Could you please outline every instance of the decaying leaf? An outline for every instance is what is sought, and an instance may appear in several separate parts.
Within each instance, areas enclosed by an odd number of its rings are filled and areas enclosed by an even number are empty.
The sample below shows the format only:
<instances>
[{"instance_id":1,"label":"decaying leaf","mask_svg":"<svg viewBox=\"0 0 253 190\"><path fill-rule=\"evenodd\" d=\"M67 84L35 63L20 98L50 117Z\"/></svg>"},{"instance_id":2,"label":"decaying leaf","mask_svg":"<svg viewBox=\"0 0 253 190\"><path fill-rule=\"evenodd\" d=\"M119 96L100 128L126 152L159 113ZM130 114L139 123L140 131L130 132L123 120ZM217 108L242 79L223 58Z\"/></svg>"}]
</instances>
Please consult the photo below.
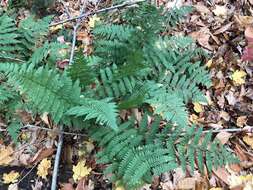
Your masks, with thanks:
<instances>
[{"instance_id":1,"label":"decaying leaf","mask_svg":"<svg viewBox=\"0 0 253 190\"><path fill-rule=\"evenodd\" d=\"M3 183L6 184L14 183L18 181L19 180L17 180L20 175L18 172L12 171L11 172L7 174L8 173L4 173L3 176Z\"/></svg>"},{"instance_id":2,"label":"decaying leaf","mask_svg":"<svg viewBox=\"0 0 253 190\"><path fill-rule=\"evenodd\" d=\"M85 167L86 160L81 160L83 161L79 161L76 166L73 166L73 178L75 182L76 182L84 177L86 177L90 173L92 169L87 167L86 165Z\"/></svg>"},{"instance_id":3,"label":"decaying leaf","mask_svg":"<svg viewBox=\"0 0 253 190\"><path fill-rule=\"evenodd\" d=\"M94 15L94 16L90 18L88 24L90 28L94 28L96 23L101 20L100 19L97 15Z\"/></svg>"},{"instance_id":4,"label":"decaying leaf","mask_svg":"<svg viewBox=\"0 0 253 190\"><path fill-rule=\"evenodd\" d=\"M247 135L243 137L243 141L247 144L253 149L253 137L248 135Z\"/></svg>"},{"instance_id":5,"label":"decaying leaf","mask_svg":"<svg viewBox=\"0 0 253 190\"><path fill-rule=\"evenodd\" d=\"M0 165L7 165L11 163L14 159L12 156L13 152L14 152L12 148L13 147L7 146L9 147L3 146L1 146L0 149Z\"/></svg>"},{"instance_id":6,"label":"decaying leaf","mask_svg":"<svg viewBox=\"0 0 253 190\"><path fill-rule=\"evenodd\" d=\"M247 120L247 116L241 116L237 118L236 125L239 127L244 127L246 124Z\"/></svg>"},{"instance_id":7,"label":"decaying leaf","mask_svg":"<svg viewBox=\"0 0 253 190\"><path fill-rule=\"evenodd\" d=\"M49 160L46 158L44 158L40 163L38 166L37 170L37 174L38 176L43 178L46 179L46 177L48 174L48 170L51 166L51 160Z\"/></svg>"},{"instance_id":8,"label":"decaying leaf","mask_svg":"<svg viewBox=\"0 0 253 190\"><path fill-rule=\"evenodd\" d=\"M241 70L236 70L232 75L232 80L236 83L234 84L240 85L245 83L245 76L247 75L246 72L245 72Z\"/></svg>"},{"instance_id":9,"label":"decaying leaf","mask_svg":"<svg viewBox=\"0 0 253 190\"><path fill-rule=\"evenodd\" d=\"M193 107L195 108L193 108L196 113L200 113L203 112L203 108L201 104L197 102L196 102L192 104L195 106Z\"/></svg>"},{"instance_id":10,"label":"decaying leaf","mask_svg":"<svg viewBox=\"0 0 253 190\"><path fill-rule=\"evenodd\" d=\"M180 189L193 189L195 188L196 180L194 177L187 177L189 178L185 178L179 181L177 185L177 188Z\"/></svg>"},{"instance_id":11,"label":"decaying leaf","mask_svg":"<svg viewBox=\"0 0 253 190\"><path fill-rule=\"evenodd\" d=\"M227 16L228 12L228 10L226 6L222 6L216 5L214 11L213 9L213 13L217 16L222 17Z\"/></svg>"}]
</instances>

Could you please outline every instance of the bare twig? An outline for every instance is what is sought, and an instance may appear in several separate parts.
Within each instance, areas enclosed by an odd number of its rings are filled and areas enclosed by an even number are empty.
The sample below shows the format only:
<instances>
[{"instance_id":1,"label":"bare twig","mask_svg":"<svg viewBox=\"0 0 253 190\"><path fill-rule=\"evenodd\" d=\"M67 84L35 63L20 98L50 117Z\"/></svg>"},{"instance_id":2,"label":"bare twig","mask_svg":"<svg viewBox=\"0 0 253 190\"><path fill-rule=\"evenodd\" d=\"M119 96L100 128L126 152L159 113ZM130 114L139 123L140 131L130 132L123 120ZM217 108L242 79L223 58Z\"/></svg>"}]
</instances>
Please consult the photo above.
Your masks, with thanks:
<instances>
[{"instance_id":1,"label":"bare twig","mask_svg":"<svg viewBox=\"0 0 253 190\"><path fill-rule=\"evenodd\" d=\"M60 134L59 137L59 141L57 146L57 150L55 158L53 173L51 188L51 190L56 190L57 188L57 178L59 165L61 152L63 143L63 134ZM61 132L63 130L63 126L61 126L60 128Z\"/></svg>"},{"instance_id":2,"label":"bare twig","mask_svg":"<svg viewBox=\"0 0 253 190\"><path fill-rule=\"evenodd\" d=\"M79 19L78 19L76 24L74 26L73 33L72 44L70 57L69 61L69 65L71 65L73 61L75 49L76 44L77 32L80 25L82 21L82 18L81 18ZM82 15L84 12L86 4L86 0L85 1L85 3L84 1L80 11L80 15Z\"/></svg>"},{"instance_id":3,"label":"bare twig","mask_svg":"<svg viewBox=\"0 0 253 190\"><path fill-rule=\"evenodd\" d=\"M60 3L63 5L65 10L68 17L69 19L71 16L71 15L68 8L63 0L60 0Z\"/></svg>"},{"instance_id":4,"label":"bare twig","mask_svg":"<svg viewBox=\"0 0 253 190\"><path fill-rule=\"evenodd\" d=\"M137 0L133 1L129 1L122 3L123 4L113 6L106 8L91 12L85 13L75 17L72 17L68 19L55 23L50 24L50 26L54 26L66 23L72 21L83 18L85 18L92 15L101 13L106 12L117 9L120 9L125 7L130 6L137 4L141 2L145 2L147 0Z\"/></svg>"},{"instance_id":5,"label":"bare twig","mask_svg":"<svg viewBox=\"0 0 253 190\"><path fill-rule=\"evenodd\" d=\"M20 129L31 128L35 128L47 131L58 134L70 135L77 136L82 136L87 137L87 135L78 133L67 132L58 130L56 129L52 129L44 127L33 125L26 125L24 126Z\"/></svg>"},{"instance_id":6,"label":"bare twig","mask_svg":"<svg viewBox=\"0 0 253 190\"><path fill-rule=\"evenodd\" d=\"M239 128L232 128L224 129L210 130L206 130L202 132L205 133L209 133L209 132L213 133L228 132L232 133L239 132L244 132L253 133L253 127L251 127L247 126L249 127Z\"/></svg>"},{"instance_id":7,"label":"bare twig","mask_svg":"<svg viewBox=\"0 0 253 190\"><path fill-rule=\"evenodd\" d=\"M21 183L34 169L38 164L37 162L35 165L34 163L34 166L21 178L17 183L17 185ZM14 187L9 190L15 190L16 188L16 186L12 186Z\"/></svg>"}]
</instances>

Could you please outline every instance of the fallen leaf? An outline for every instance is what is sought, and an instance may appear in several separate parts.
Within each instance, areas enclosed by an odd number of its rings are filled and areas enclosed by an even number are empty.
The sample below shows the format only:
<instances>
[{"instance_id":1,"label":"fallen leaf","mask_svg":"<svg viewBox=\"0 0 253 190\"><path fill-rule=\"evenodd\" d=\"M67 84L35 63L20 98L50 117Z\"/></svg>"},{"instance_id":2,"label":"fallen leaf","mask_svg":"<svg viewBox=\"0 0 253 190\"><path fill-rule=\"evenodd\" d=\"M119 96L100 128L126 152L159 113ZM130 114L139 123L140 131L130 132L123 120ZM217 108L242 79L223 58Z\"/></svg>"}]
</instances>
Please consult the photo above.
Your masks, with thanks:
<instances>
[{"instance_id":1,"label":"fallen leaf","mask_svg":"<svg viewBox=\"0 0 253 190\"><path fill-rule=\"evenodd\" d=\"M66 183L62 185L64 186L61 187L61 190L74 190L74 188L72 184L70 183Z\"/></svg>"},{"instance_id":2,"label":"fallen leaf","mask_svg":"<svg viewBox=\"0 0 253 190\"><path fill-rule=\"evenodd\" d=\"M222 145L223 143L223 145L227 143L232 134L227 132L221 132L216 135L215 139L219 140Z\"/></svg>"},{"instance_id":3,"label":"fallen leaf","mask_svg":"<svg viewBox=\"0 0 253 190\"><path fill-rule=\"evenodd\" d=\"M237 118L236 125L239 127L244 127L244 125L246 125L247 120L247 116L241 116Z\"/></svg>"},{"instance_id":4,"label":"fallen leaf","mask_svg":"<svg viewBox=\"0 0 253 190\"><path fill-rule=\"evenodd\" d=\"M100 19L100 18L96 16L98 15L94 15L94 16L90 18L88 24L90 28L94 28L96 23L101 20Z\"/></svg>"},{"instance_id":5,"label":"fallen leaf","mask_svg":"<svg viewBox=\"0 0 253 190\"><path fill-rule=\"evenodd\" d=\"M213 172L218 178L224 182L224 183L229 184L229 177L230 175L225 168L218 168L217 170L213 170Z\"/></svg>"},{"instance_id":6,"label":"fallen leaf","mask_svg":"<svg viewBox=\"0 0 253 190\"><path fill-rule=\"evenodd\" d=\"M232 75L232 79L235 83L236 84L240 85L245 83L245 76L247 75L246 72L245 72L241 70L236 70Z\"/></svg>"},{"instance_id":7,"label":"fallen leaf","mask_svg":"<svg viewBox=\"0 0 253 190\"><path fill-rule=\"evenodd\" d=\"M214 10L213 11L213 12L216 16L223 17L227 16L228 12L228 10L226 6L222 6L216 5Z\"/></svg>"},{"instance_id":8,"label":"fallen leaf","mask_svg":"<svg viewBox=\"0 0 253 190\"><path fill-rule=\"evenodd\" d=\"M223 190L223 188L218 187L214 187L210 189L208 190Z\"/></svg>"},{"instance_id":9,"label":"fallen leaf","mask_svg":"<svg viewBox=\"0 0 253 190\"><path fill-rule=\"evenodd\" d=\"M7 174L5 172L3 175L3 183L6 184L14 183L18 181L19 180L17 180L20 175L18 172L12 171L11 172Z\"/></svg>"},{"instance_id":10,"label":"fallen leaf","mask_svg":"<svg viewBox=\"0 0 253 190\"><path fill-rule=\"evenodd\" d=\"M177 185L177 188L180 189L195 189L196 179L193 177L187 177L189 178L185 178L179 181Z\"/></svg>"},{"instance_id":11,"label":"fallen leaf","mask_svg":"<svg viewBox=\"0 0 253 190\"><path fill-rule=\"evenodd\" d=\"M89 174L92 169L87 167L86 165L85 167L86 160L81 160L83 161L79 161L76 166L73 166L73 178L75 182L76 182L84 177L86 177L88 174L89 176Z\"/></svg>"},{"instance_id":12,"label":"fallen leaf","mask_svg":"<svg viewBox=\"0 0 253 190\"><path fill-rule=\"evenodd\" d=\"M223 26L219 29L217 30L212 34L217 35L219 35L217 34L223 33L231 28L231 27L233 23L234 22L231 22Z\"/></svg>"},{"instance_id":13,"label":"fallen leaf","mask_svg":"<svg viewBox=\"0 0 253 190\"><path fill-rule=\"evenodd\" d=\"M211 58L206 64L206 65L209 69L212 65L213 63L213 60Z\"/></svg>"},{"instance_id":14,"label":"fallen leaf","mask_svg":"<svg viewBox=\"0 0 253 190\"><path fill-rule=\"evenodd\" d=\"M212 51L213 49L211 45L209 44L209 40L210 36L211 36L208 28L207 27L203 27L201 30L190 33L190 36L194 39L203 47L207 49Z\"/></svg>"},{"instance_id":15,"label":"fallen leaf","mask_svg":"<svg viewBox=\"0 0 253 190\"><path fill-rule=\"evenodd\" d=\"M193 107L195 108L193 108L196 113L200 113L203 112L203 108L201 104L197 102L196 102L192 104L195 106Z\"/></svg>"},{"instance_id":16,"label":"fallen leaf","mask_svg":"<svg viewBox=\"0 0 253 190\"><path fill-rule=\"evenodd\" d=\"M0 149L0 165L7 165L11 163L14 159L12 156L13 152L14 152L12 148L13 147L7 146L9 147L3 146L1 146Z\"/></svg>"},{"instance_id":17,"label":"fallen leaf","mask_svg":"<svg viewBox=\"0 0 253 190\"><path fill-rule=\"evenodd\" d=\"M49 160L46 158L44 158L40 163L38 166L37 170L37 174L38 176L44 178L42 179L46 179L46 177L48 174L48 170L51 166L51 160Z\"/></svg>"},{"instance_id":18,"label":"fallen leaf","mask_svg":"<svg viewBox=\"0 0 253 190\"><path fill-rule=\"evenodd\" d=\"M251 16L247 16L235 15L235 19L238 24L242 27L247 27L253 24L253 17Z\"/></svg>"},{"instance_id":19,"label":"fallen leaf","mask_svg":"<svg viewBox=\"0 0 253 190\"><path fill-rule=\"evenodd\" d=\"M30 163L32 164L36 162L39 162L45 158L49 157L50 156L54 153L55 149L51 148L42 148L44 149L40 149L34 156L31 160Z\"/></svg>"},{"instance_id":20,"label":"fallen leaf","mask_svg":"<svg viewBox=\"0 0 253 190\"><path fill-rule=\"evenodd\" d=\"M13 183L15 184L11 184L8 186L8 190L19 190L18 185L17 183Z\"/></svg>"},{"instance_id":21,"label":"fallen leaf","mask_svg":"<svg viewBox=\"0 0 253 190\"><path fill-rule=\"evenodd\" d=\"M243 141L247 144L253 149L253 137L248 135L246 135L243 137Z\"/></svg>"},{"instance_id":22,"label":"fallen leaf","mask_svg":"<svg viewBox=\"0 0 253 190\"><path fill-rule=\"evenodd\" d=\"M245 33L245 37L248 43L249 44L245 47L242 58L243 61L253 61L253 27L251 26L250 26L246 28Z\"/></svg>"}]
</instances>

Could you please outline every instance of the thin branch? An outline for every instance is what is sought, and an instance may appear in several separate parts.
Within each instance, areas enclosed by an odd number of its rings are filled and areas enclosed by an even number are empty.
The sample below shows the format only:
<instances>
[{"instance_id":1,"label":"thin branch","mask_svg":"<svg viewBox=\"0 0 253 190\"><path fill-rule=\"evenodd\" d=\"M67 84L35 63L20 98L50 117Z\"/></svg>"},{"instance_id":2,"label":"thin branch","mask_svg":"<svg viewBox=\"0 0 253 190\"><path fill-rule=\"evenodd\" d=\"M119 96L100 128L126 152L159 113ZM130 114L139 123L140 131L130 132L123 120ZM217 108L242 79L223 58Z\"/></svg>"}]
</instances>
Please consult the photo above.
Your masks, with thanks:
<instances>
[{"instance_id":1,"label":"thin branch","mask_svg":"<svg viewBox=\"0 0 253 190\"><path fill-rule=\"evenodd\" d=\"M33 125L26 125L24 126L20 129L31 128L35 128L47 131L58 134L71 135L76 136L80 136L87 137L87 135L78 133L67 132L58 130L56 129L52 129L44 127Z\"/></svg>"},{"instance_id":2,"label":"thin branch","mask_svg":"<svg viewBox=\"0 0 253 190\"><path fill-rule=\"evenodd\" d=\"M60 0L60 2L64 7L66 13L69 19L71 16L70 12L68 8L63 0Z\"/></svg>"},{"instance_id":3,"label":"thin branch","mask_svg":"<svg viewBox=\"0 0 253 190\"><path fill-rule=\"evenodd\" d=\"M130 6L143 2L147 1L145 0L137 0L133 1L130 1L117 5L106 8L101 9L96 11L85 13L75 17L72 17L68 19L55 23L50 24L50 26L54 26L62 24L75 20L83 18L85 18L92 15L101 13L106 12L117 9L120 9L125 7Z\"/></svg>"},{"instance_id":4,"label":"thin branch","mask_svg":"<svg viewBox=\"0 0 253 190\"><path fill-rule=\"evenodd\" d=\"M74 27L73 31L73 35L72 44L70 57L69 61L69 65L71 65L73 61L74 57L76 43L77 33L79 27L82 21L82 19L78 19L77 22ZM80 9L80 14L81 16L84 12L86 4L86 1L85 1L82 6L81 11Z\"/></svg>"},{"instance_id":5,"label":"thin branch","mask_svg":"<svg viewBox=\"0 0 253 190\"><path fill-rule=\"evenodd\" d=\"M249 127L239 128L232 128L224 129L210 130L206 130L202 132L205 133L209 133L209 132L213 133L228 132L232 133L239 132L244 132L253 133L253 127L251 127L247 126Z\"/></svg>"},{"instance_id":6,"label":"thin branch","mask_svg":"<svg viewBox=\"0 0 253 190\"><path fill-rule=\"evenodd\" d=\"M21 183L34 169L38 164L37 162L35 165L34 163L34 166L21 178L17 183L17 185ZM9 190L15 190L16 189L15 186L14 187Z\"/></svg>"},{"instance_id":7,"label":"thin branch","mask_svg":"<svg viewBox=\"0 0 253 190\"><path fill-rule=\"evenodd\" d=\"M57 178L59 165L61 152L62 151L63 139L63 134L60 134L59 137L59 141L57 146L57 150L55 158L53 173L52 181L51 190L56 190L57 188ZM60 128L61 132L63 130L63 126L61 126Z\"/></svg>"}]
</instances>

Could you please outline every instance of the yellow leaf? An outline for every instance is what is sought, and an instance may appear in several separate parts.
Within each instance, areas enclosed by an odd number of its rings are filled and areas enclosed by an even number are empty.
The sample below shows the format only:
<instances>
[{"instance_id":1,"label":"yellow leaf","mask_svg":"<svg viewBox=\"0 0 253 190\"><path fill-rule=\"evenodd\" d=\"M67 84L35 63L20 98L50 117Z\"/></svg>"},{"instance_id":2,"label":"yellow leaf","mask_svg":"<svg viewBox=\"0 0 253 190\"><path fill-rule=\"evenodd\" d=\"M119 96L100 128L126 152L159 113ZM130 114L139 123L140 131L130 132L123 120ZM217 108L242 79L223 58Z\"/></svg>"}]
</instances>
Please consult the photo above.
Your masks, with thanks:
<instances>
[{"instance_id":1,"label":"yellow leaf","mask_svg":"<svg viewBox=\"0 0 253 190\"><path fill-rule=\"evenodd\" d=\"M87 161L83 160L81 161L79 161L76 166L73 166L73 170L72 168L74 175L73 173L73 178L75 182L76 182L86 176L90 174L88 173L90 173L92 169L85 166L85 162Z\"/></svg>"},{"instance_id":2,"label":"yellow leaf","mask_svg":"<svg viewBox=\"0 0 253 190\"><path fill-rule=\"evenodd\" d=\"M94 28L96 23L96 22L100 21L100 18L95 15L94 16L90 18L88 24L90 28Z\"/></svg>"},{"instance_id":3,"label":"yellow leaf","mask_svg":"<svg viewBox=\"0 0 253 190\"><path fill-rule=\"evenodd\" d=\"M50 27L50 32L52 32L53 33L58 31L62 29L63 27L63 25L59 24L61 25L58 25Z\"/></svg>"},{"instance_id":4,"label":"yellow leaf","mask_svg":"<svg viewBox=\"0 0 253 190\"><path fill-rule=\"evenodd\" d=\"M223 190L223 188L218 187L214 187L210 189L208 190Z\"/></svg>"},{"instance_id":5,"label":"yellow leaf","mask_svg":"<svg viewBox=\"0 0 253 190\"><path fill-rule=\"evenodd\" d=\"M235 83L236 84L240 85L245 83L245 76L247 75L246 72L239 70L241 71L237 70L232 74L232 79Z\"/></svg>"},{"instance_id":6,"label":"yellow leaf","mask_svg":"<svg viewBox=\"0 0 253 190\"><path fill-rule=\"evenodd\" d=\"M46 177L48 174L48 170L51 166L51 160L49 160L46 158L44 158L40 163L38 166L37 170L37 174L38 176L43 178L46 179Z\"/></svg>"},{"instance_id":7,"label":"yellow leaf","mask_svg":"<svg viewBox=\"0 0 253 190\"><path fill-rule=\"evenodd\" d=\"M193 103L194 107L194 111L197 113L199 113L203 112L203 109L201 104L197 102Z\"/></svg>"},{"instance_id":8,"label":"yellow leaf","mask_svg":"<svg viewBox=\"0 0 253 190\"><path fill-rule=\"evenodd\" d=\"M211 58L206 64L206 65L209 69L212 65L213 61Z\"/></svg>"},{"instance_id":9,"label":"yellow leaf","mask_svg":"<svg viewBox=\"0 0 253 190\"><path fill-rule=\"evenodd\" d=\"M253 137L247 135L243 137L243 141L246 143L253 149Z\"/></svg>"},{"instance_id":10,"label":"yellow leaf","mask_svg":"<svg viewBox=\"0 0 253 190\"><path fill-rule=\"evenodd\" d=\"M19 180L17 180L20 175L18 172L12 171L11 172L7 174L5 172L3 175L3 183L8 184L17 182Z\"/></svg>"},{"instance_id":11,"label":"yellow leaf","mask_svg":"<svg viewBox=\"0 0 253 190\"><path fill-rule=\"evenodd\" d=\"M0 147L0 165L6 165L10 164L13 160L14 159L10 156L12 155L14 151L13 151L12 147L8 146L9 147L2 146L4 147Z\"/></svg>"}]
</instances>

